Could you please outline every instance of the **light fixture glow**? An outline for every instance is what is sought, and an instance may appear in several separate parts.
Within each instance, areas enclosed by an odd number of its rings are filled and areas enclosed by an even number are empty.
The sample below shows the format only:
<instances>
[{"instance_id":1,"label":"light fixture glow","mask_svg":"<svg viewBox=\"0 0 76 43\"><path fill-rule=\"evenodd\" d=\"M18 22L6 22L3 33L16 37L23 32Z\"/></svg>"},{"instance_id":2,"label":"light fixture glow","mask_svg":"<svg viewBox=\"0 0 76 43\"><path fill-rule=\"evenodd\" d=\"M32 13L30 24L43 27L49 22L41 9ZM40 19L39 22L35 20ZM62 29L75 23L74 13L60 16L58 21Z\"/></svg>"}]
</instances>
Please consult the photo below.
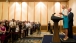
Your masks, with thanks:
<instances>
[{"instance_id":1,"label":"light fixture glow","mask_svg":"<svg viewBox=\"0 0 76 43\"><path fill-rule=\"evenodd\" d=\"M58 17L60 10L60 2L55 2L55 12Z\"/></svg>"},{"instance_id":2,"label":"light fixture glow","mask_svg":"<svg viewBox=\"0 0 76 43\"><path fill-rule=\"evenodd\" d=\"M60 2L56 2L55 5L55 7L60 7Z\"/></svg>"},{"instance_id":3,"label":"light fixture glow","mask_svg":"<svg viewBox=\"0 0 76 43\"><path fill-rule=\"evenodd\" d=\"M17 11L21 11L21 6L18 2L14 3L16 4L16 9Z\"/></svg>"},{"instance_id":4,"label":"light fixture glow","mask_svg":"<svg viewBox=\"0 0 76 43\"><path fill-rule=\"evenodd\" d=\"M25 12L25 9L27 9L27 2L22 2L22 12Z\"/></svg>"},{"instance_id":5,"label":"light fixture glow","mask_svg":"<svg viewBox=\"0 0 76 43\"><path fill-rule=\"evenodd\" d=\"M27 6L27 3L26 2L22 2L22 6Z\"/></svg>"},{"instance_id":6,"label":"light fixture glow","mask_svg":"<svg viewBox=\"0 0 76 43\"><path fill-rule=\"evenodd\" d=\"M38 8L44 7L45 6L44 3L40 2L37 4Z\"/></svg>"}]
</instances>

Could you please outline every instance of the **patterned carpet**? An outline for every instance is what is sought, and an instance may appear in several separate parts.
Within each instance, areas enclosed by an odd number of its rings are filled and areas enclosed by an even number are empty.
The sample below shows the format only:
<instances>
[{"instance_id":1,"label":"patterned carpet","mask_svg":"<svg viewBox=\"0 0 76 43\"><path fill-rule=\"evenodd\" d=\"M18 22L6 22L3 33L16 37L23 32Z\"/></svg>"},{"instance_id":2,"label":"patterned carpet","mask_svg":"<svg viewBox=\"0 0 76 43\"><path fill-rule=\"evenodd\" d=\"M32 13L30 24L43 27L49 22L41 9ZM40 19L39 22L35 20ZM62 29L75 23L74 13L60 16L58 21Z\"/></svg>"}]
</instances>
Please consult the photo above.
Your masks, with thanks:
<instances>
[{"instance_id":1,"label":"patterned carpet","mask_svg":"<svg viewBox=\"0 0 76 43\"><path fill-rule=\"evenodd\" d=\"M38 35L36 31L35 33L34 33L31 35L30 35L25 38L20 39L13 43L42 43L43 36L46 35L53 35L48 32L42 32L39 34Z\"/></svg>"},{"instance_id":2,"label":"patterned carpet","mask_svg":"<svg viewBox=\"0 0 76 43\"><path fill-rule=\"evenodd\" d=\"M25 38L20 39L14 42L15 43L42 43L42 42L44 35L54 35L49 33L50 32L42 32L39 34L38 35L36 31L35 33L34 33L31 35L30 35ZM62 37L66 34L62 33L58 33L63 36L59 36ZM76 40L76 37L74 37L75 38Z\"/></svg>"},{"instance_id":3,"label":"patterned carpet","mask_svg":"<svg viewBox=\"0 0 76 43\"><path fill-rule=\"evenodd\" d=\"M28 38L30 39L23 38L25 39L21 39L13 43L42 43L42 39L34 38Z\"/></svg>"},{"instance_id":4,"label":"patterned carpet","mask_svg":"<svg viewBox=\"0 0 76 43\"><path fill-rule=\"evenodd\" d=\"M44 37L44 35L54 35L49 33L51 32L42 32L38 34L36 31L34 34L33 32L33 34L26 37Z\"/></svg>"}]
</instances>

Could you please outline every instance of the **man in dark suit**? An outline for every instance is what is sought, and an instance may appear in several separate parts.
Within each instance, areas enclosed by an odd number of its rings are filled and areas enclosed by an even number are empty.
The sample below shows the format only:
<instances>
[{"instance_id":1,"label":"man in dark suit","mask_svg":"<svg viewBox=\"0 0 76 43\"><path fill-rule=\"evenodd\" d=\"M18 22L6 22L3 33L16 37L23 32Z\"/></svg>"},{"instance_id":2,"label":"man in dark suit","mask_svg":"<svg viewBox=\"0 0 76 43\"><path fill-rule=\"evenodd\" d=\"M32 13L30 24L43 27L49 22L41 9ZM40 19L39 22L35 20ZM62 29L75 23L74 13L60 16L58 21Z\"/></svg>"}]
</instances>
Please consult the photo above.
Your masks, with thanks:
<instances>
[{"instance_id":1,"label":"man in dark suit","mask_svg":"<svg viewBox=\"0 0 76 43\"><path fill-rule=\"evenodd\" d=\"M48 26L48 30L52 35L53 33L51 28L51 24L49 20Z\"/></svg>"},{"instance_id":2,"label":"man in dark suit","mask_svg":"<svg viewBox=\"0 0 76 43\"><path fill-rule=\"evenodd\" d=\"M73 38L73 28L72 30L73 24L73 20L74 14L70 11L73 9L69 8L68 11L68 17L69 21L68 26L69 24L68 32L68 36L69 38Z\"/></svg>"},{"instance_id":3,"label":"man in dark suit","mask_svg":"<svg viewBox=\"0 0 76 43\"><path fill-rule=\"evenodd\" d=\"M41 34L41 33L40 29L41 25L39 21L37 25L37 30L38 30L37 34Z\"/></svg>"}]
</instances>

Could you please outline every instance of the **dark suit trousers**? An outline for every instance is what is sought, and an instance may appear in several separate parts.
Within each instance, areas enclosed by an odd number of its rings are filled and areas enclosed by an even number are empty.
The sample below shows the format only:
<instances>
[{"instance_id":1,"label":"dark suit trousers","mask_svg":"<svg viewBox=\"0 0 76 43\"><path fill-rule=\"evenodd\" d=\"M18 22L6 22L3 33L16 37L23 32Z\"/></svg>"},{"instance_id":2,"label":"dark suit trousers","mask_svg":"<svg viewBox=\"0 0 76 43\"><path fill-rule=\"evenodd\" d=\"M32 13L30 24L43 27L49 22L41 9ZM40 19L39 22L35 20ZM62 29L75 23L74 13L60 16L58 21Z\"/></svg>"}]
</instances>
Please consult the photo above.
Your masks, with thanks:
<instances>
[{"instance_id":1,"label":"dark suit trousers","mask_svg":"<svg viewBox=\"0 0 76 43\"><path fill-rule=\"evenodd\" d=\"M68 31L68 36L69 38L73 38L73 31L72 26L69 26Z\"/></svg>"}]
</instances>

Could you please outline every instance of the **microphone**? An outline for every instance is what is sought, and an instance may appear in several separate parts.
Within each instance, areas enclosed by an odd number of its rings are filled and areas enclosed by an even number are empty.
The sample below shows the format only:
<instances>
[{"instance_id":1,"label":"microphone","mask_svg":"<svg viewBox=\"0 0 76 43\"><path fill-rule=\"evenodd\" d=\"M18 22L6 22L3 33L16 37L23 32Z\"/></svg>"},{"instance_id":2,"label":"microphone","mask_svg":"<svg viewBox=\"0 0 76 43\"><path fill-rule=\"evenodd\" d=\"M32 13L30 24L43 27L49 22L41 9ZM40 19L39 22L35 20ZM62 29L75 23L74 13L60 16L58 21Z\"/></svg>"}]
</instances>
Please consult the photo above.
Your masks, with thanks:
<instances>
[{"instance_id":1,"label":"microphone","mask_svg":"<svg viewBox=\"0 0 76 43\"><path fill-rule=\"evenodd\" d=\"M56 14L55 12L54 14Z\"/></svg>"},{"instance_id":2,"label":"microphone","mask_svg":"<svg viewBox=\"0 0 76 43\"><path fill-rule=\"evenodd\" d=\"M52 14L53 17L56 13L53 13L55 14Z\"/></svg>"}]
</instances>

